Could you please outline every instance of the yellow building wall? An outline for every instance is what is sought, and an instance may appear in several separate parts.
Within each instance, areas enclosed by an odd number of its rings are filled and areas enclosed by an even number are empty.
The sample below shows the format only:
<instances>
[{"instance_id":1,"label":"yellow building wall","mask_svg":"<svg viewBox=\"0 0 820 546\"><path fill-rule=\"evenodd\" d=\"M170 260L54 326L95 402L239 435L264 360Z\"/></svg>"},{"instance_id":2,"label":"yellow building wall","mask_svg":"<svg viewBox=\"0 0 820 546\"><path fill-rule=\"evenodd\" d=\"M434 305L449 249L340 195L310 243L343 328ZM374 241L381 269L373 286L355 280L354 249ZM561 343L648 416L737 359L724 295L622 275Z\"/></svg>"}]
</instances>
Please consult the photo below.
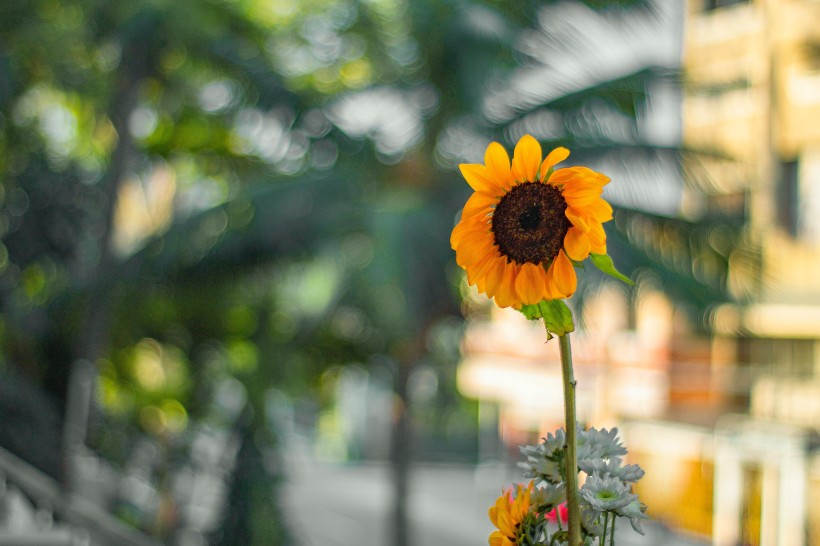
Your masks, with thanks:
<instances>
[{"instance_id":1,"label":"yellow building wall","mask_svg":"<svg viewBox=\"0 0 820 546\"><path fill-rule=\"evenodd\" d=\"M630 463L639 464L647 474L634 486L634 491L648 506L647 514L654 520L664 522L674 528L703 537L711 537L712 528L713 481L714 471L712 463L703 459L680 457L672 457L667 453L661 455L630 449Z\"/></svg>"}]
</instances>

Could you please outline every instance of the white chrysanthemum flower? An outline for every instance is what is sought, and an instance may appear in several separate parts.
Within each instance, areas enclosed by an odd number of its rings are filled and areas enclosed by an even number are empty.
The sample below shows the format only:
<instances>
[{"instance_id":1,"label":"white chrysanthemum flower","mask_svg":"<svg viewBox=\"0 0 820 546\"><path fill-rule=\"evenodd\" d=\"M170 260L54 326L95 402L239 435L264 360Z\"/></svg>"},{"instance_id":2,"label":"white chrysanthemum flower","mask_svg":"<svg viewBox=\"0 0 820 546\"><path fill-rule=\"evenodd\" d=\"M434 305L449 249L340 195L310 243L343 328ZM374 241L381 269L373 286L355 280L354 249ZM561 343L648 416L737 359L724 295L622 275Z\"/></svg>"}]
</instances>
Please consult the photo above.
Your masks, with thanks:
<instances>
[{"instance_id":1,"label":"white chrysanthemum flower","mask_svg":"<svg viewBox=\"0 0 820 546\"><path fill-rule=\"evenodd\" d=\"M566 445L566 439L565 432L562 428L555 431L555 434L549 433L543 439L542 444L546 453L549 453L551 457L558 456L563 457L564 449Z\"/></svg>"},{"instance_id":2,"label":"white chrysanthemum flower","mask_svg":"<svg viewBox=\"0 0 820 546\"><path fill-rule=\"evenodd\" d=\"M639 521L642 519L648 519L648 517L645 513L647 506L636 499L623 507L616 509L616 514L629 518L631 525L635 531L644 536L644 532Z\"/></svg>"},{"instance_id":3,"label":"white chrysanthemum flower","mask_svg":"<svg viewBox=\"0 0 820 546\"><path fill-rule=\"evenodd\" d=\"M530 502L531 506L535 507L535 511L541 513L547 513L566 500L566 489L564 484L558 484L546 483L545 485L535 488L530 497Z\"/></svg>"},{"instance_id":4,"label":"white chrysanthemum flower","mask_svg":"<svg viewBox=\"0 0 820 546\"><path fill-rule=\"evenodd\" d=\"M633 464L622 466L622 459L618 457L614 457L607 460L596 458L579 460L578 465L581 470L590 475L595 474L602 476L608 475L617 477L626 482L636 482L643 477L644 471L637 465Z\"/></svg>"},{"instance_id":5,"label":"white chrysanthemum flower","mask_svg":"<svg viewBox=\"0 0 820 546\"><path fill-rule=\"evenodd\" d=\"M639 465L635 464L630 464L624 466L620 468L618 476L622 481L634 483L640 480L644 476L645 472Z\"/></svg>"},{"instance_id":6,"label":"white chrysanthemum flower","mask_svg":"<svg viewBox=\"0 0 820 546\"><path fill-rule=\"evenodd\" d=\"M609 511L613 511L625 507L638 498L637 495L631 493L629 488L624 482L617 478L612 476L601 477L597 475L590 475L580 490L580 496L592 509L602 513Z\"/></svg>"},{"instance_id":7,"label":"white chrysanthemum flower","mask_svg":"<svg viewBox=\"0 0 820 546\"><path fill-rule=\"evenodd\" d=\"M581 526L587 534L597 537L603 535L603 526L600 521L601 512L588 507L581 507Z\"/></svg>"},{"instance_id":8,"label":"white chrysanthemum flower","mask_svg":"<svg viewBox=\"0 0 820 546\"><path fill-rule=\"evenodd\" d=\"M520 451L528 460L517 465L524 470L525 477L537 479L543 482L556 483L561 483L564 479L562 473L564 453L563 444L557 450L555 447L559 440L555 438L563 431L559 430L554 438L550 433L543 443L533 446L521 446Z\"/></svg>"},{"instance_id":9,"label":"white chrysanthemum flower","mask_svg":"<svg viewBox=\"0 0 820 546\"><path fill-rule=\"evenodd\" d=\"M597 458L580 459L577 464L581 470L589 475L596 474L603 476L616 476L621 464L621 458L615 457L608 460Z\"/></svg>"},{"instance_id":10,"label":"white chrysanthemum flower","mask_svg":"<svg viewBox=\"0 0 820 546\"><path fill-rule=\"evenodd\" d=\"M527 455L527 461L518 463L518 466L522 468L524 477L538 480L539 485L541 482L556 483L561 483L563 480L560 463L548 459L537 452L529 452Z\"/></svg>"},{"instance_id":11,"label":"white chrysanthemum flower","mask_svg":"<svg viewBox=\"0 0 820 546\"><path fill-rule=\"evenodd\" d=\"M579 429L578 440L578 460L602 458L606 459L625 456L627 452L617 436L618 429L616 427L610 430L602 429L598 430L594 428L583 430Z\"/></svg>"}]
</instances>

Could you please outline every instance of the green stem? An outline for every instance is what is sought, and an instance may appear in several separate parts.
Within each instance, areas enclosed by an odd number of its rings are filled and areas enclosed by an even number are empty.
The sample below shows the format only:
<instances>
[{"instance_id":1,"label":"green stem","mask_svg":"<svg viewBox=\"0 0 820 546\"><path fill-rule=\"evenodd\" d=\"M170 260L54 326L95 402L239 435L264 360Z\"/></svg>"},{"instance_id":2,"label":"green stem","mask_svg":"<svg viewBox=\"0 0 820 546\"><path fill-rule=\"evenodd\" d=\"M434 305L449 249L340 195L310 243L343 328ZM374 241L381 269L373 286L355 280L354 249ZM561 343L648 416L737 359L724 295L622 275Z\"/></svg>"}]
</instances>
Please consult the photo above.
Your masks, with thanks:
<instances>
[{"instance_id":1,"label":"green stem","mask_svg":"<svg viewBox=\"0 0 820 546\"><path fill-rule=\"evenodd\" d=\"M607 512L604 512L603 515L604 520L603 527L603 532L599 542L600 546L606 546L606 539L607 535L609 518Z\"/></svg>"},{"instance_id":2,"label":"green stem","mask_svg":"<svg viewBox=\"0 0 820 546\"><path fill-rule=\"evenodd\" d=\"M576 383L574 377L569 333L558 336L562 367L566 432L566 457L565 461L568 516L569 546L577 546L581 545L580 514L578 496L577 446L576 433L577 426L575 393Z\"/></svg>"},{"instance_id":3,"label":"green stem","mask_svg":"<svg viewBox=\"0 0 820 546\"><path fill-rule=\"evenodd\" d=\"M610 546L614 546L615 543L614 540L615 525L617 516L613 511L611 515L612 520L610 534Z\"/></svg>"}]
</instances>

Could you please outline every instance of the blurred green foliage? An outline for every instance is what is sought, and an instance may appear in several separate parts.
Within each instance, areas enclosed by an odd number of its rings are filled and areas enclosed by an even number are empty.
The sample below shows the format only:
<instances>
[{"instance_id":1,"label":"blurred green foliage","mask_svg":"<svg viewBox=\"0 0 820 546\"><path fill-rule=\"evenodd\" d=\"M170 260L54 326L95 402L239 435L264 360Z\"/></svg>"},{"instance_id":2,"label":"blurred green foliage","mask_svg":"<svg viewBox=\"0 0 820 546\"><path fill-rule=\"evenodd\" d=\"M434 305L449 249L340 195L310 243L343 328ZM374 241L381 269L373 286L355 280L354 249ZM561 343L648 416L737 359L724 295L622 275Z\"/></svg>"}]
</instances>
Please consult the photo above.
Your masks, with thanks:
<instances>
[{"instance_id":1,"label":"blurred green foliage","mask_svg":"<svg viewBox=\"0 0 820 546\"><path fill-rule=\"evenodd\" d=\"M553 3L374 0L151 0L142 2L5 0L0 11L0 367L31 377L65 404L71 362L81 358L97 363L99 374L96 405L106 427L89 435L91 444L119 462L127 456L130 434L179 437L191 421L206 419L214 385L223 377L239 378L248 391L253 427L263 426L265 396L271 386L297 397L317 393L323 371L354 363L387 362L398 395L405 398L409 370L423 361L435 370L440 388L430 405L417 410L423 426L440 435L448 418L463 425L469 405L454 392L460 323L459 285L447 237L469 189L455 169L457 163L479 161L489 139L513 142L525 131L535 133L544 144L569 144L582 159L637 149L645 154L676 154L635 138L617 139L589 117L609 113L632 124L643 110L650 86L670 73L645 64L612 77L594 73L590 83L559 82L557 94L537 95L551 83L537 78L532 96L510 89L545 66L541 56L585 60L576 43L544 42L537 56L521 40L550 35L542 16ZM659 262L651 252L662 243L650 236L657 228L689 238L687 227L635 209L648 227L637 234L623 226L613 239L630 251L624 271ZM652 18L644 2L580 2L617 20L636 11ZM544 115L555 121L549 131L537 129ZM719 254L711 279L724 274ZM681 240L681 252L696 251ZM268 520L256 514L253 526Z\"/></svg>"}]
</instances>

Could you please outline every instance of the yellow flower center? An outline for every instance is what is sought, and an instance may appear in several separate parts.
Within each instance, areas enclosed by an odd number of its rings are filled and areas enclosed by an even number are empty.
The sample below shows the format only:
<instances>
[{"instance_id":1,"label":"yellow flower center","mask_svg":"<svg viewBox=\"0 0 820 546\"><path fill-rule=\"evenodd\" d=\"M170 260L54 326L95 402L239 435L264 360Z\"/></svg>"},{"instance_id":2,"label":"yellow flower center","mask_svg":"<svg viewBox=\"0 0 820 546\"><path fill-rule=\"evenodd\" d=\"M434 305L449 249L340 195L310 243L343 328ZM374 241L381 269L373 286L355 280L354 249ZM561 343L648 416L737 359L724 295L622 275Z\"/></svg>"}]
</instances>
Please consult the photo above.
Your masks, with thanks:
<instances>
[{"instance_id":1,"label":"yellow flower center","mask_svg":"<svg viewBox=\"0 0 820 546\"><path fill-rule=\"evenodd\" d=\"M567 204L560 190L550 185L538 182L528 182L513 187L498 203L492 216L492 230L495 242L503 256L519 264L529 263L536 264L548 263L555 257L563 246L564 238L572 225L565 215Z\"/></svg>"}]
</instances>

